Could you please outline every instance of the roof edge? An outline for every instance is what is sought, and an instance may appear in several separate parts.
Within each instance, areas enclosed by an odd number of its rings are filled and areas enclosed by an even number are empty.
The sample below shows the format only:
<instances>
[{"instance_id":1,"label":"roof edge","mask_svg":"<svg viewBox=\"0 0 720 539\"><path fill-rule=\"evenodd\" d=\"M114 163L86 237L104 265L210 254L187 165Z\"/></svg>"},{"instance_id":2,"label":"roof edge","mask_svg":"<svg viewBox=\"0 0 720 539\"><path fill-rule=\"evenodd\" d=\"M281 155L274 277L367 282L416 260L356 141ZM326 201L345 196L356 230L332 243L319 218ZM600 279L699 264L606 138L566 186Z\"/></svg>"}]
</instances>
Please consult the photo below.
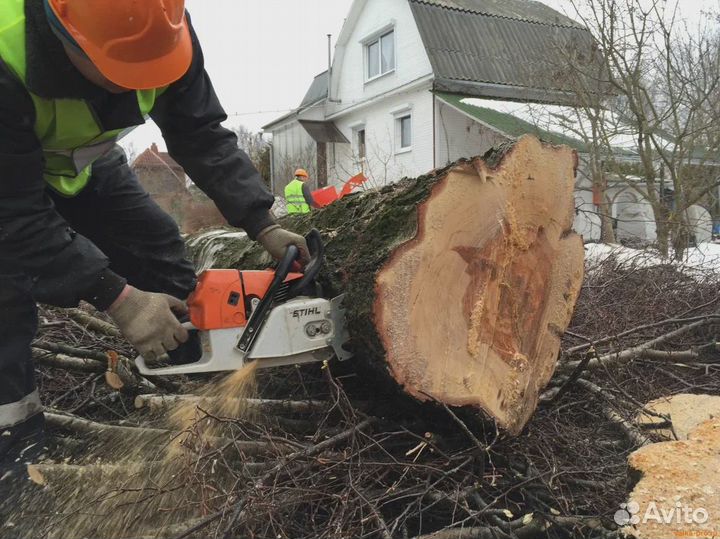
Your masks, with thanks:
<instances>
[{"instance_id":1,"label":"roof edge","mask_svg":"<svg viewBox=\"0 0 720 539\"><path fill-rule=\"evenodd\" d=\"M586 26L579 23L569 24L554 23L532 19L521 18L504 15L500 15L477 10L439 4L425 0L407 0L412 4L416 4L463 13L474 14L489 17L545 26L552 27L577 29L580 30L587 30ZM573 20L562 14L566 19Z\"/></svg>"},{"instance_id":2,"label":"roof edge","mask_svg":"<svg viewBox=\"0 0 720 539\"><path fill-rule=\"evenodd\" d=\"M550 104L568 105L573 103L573 94L562 90L538 88L461 80L445 78L436 78L433 90L438 91L459 94L469 97L486 98L492 98L515 101L527 101Z\"/></svg>"},{"instance_id":3,"label":"roof edge","mask_svg":"<svg viewBox=\"0 0 720 539\"><path fill-rule=\"evenodd\" d=\"M297 116L299 112L299 109L295 109L290 112L280 117L261 127L262 130L265 131L272 127L276 126L286 121L291 119L293 116Z\"/></svg>"}]
</instances>

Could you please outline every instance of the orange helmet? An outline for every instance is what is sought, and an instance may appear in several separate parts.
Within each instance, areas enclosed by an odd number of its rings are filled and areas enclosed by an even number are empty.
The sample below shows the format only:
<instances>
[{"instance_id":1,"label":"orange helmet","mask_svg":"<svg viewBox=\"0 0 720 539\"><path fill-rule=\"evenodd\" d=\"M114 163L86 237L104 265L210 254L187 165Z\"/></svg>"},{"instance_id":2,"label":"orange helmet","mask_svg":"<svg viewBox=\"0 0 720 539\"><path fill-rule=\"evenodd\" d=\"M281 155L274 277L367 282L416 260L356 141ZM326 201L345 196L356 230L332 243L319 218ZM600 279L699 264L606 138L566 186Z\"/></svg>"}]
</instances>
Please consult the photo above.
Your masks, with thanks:
<instances>
[{"instance_id":1,"label":"orange helmet","mask_svg":"<svg viewBox=\"0 0 720 539\"><path fill-rule=\"evenodd\" d=\"M297 169L295 172L294 176L297 177L301 177L308 178L309 176L306 170L302 169Z\"/></svg>"},{"instance_id":2,"label":"orange helmet","mask_svg":"<svg viewBox=\"0 0 720 539\"><path fill-rule=\"evenodd\" d=\"M60 23L103 75L114 84L130 89L151 89L165 86L181 78L189 69L192 59L192 43L184 9L184 0L46 0Z\"/></svg>"}]
</instances>

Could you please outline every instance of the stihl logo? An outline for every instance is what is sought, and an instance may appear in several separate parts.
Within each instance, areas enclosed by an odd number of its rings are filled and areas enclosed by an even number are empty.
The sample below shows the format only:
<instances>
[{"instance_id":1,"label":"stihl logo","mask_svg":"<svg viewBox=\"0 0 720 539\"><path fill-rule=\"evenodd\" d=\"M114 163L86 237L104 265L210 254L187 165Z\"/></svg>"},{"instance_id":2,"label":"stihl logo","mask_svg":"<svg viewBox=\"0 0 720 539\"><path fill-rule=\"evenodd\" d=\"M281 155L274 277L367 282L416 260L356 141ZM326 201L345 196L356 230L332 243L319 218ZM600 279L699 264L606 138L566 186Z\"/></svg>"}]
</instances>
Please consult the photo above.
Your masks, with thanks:
<instances>
[{"instance_id":1,"label":"stihl logo","mask_svg":"<svg viewBox=\"0 0 720 539\"><path fill-rule=\"evenodd\" d=\"M298 318L305 317L313 315L320 315L321 313L320 308L316 307L314 308L300 309L293 311L293 317Z\"/></svg>"}]
</instances>

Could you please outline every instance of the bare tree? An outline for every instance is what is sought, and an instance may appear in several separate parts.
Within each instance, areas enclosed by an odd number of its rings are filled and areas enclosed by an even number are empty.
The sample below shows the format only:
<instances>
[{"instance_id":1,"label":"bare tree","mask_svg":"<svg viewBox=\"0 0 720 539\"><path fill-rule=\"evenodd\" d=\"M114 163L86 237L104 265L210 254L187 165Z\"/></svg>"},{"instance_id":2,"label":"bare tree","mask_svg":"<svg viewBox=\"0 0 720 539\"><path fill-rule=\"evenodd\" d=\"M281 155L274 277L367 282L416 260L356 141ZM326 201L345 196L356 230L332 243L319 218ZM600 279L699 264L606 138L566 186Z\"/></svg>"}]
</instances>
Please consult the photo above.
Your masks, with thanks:
<instances>
[{"instance_id":1,"label":"bare tree","mask_svg":"<svg viewBox=\"0 0 720 539\"><path fill-rule=\"evenodd\" d=\"M716 129L715 120L707 111L715 105L711 99L717 93L720 82L716 39L707 23L693 33L678 18L677 7L660 0L587 0L577 14L587 13L584 20L599 42L611 86L618 96L613 104L618 121L631 127L635 137L639 166L629 167L618 163L618 152L612 147L614 135L606 132L598 139L611 158L608 168L645 197L652 207L657 227L658 245L663 254L668 254L672 246L676 257L681 258L690 241L688 209L702 200L717 184L717 140L713 141L711 134Z\"/></svg>"},{"instance_id":2,"label":"bare tree","mask_svg":"<svg viewBox=\"0 0 720 539\"><path fill-rule=\"evenodd\" d=\"M391 133L387 132L381 138L374 134L367 137L365 156L360 155L355 148L347 147L345 151L341 151L335 165L335 172L348 179L360 173L366 176L367 180L363 185L364 190L380 187L396 181L409 173L395 153L393 139Z\"/></svg>"},{"instance_id":3,"label":"bare tree","mask_svg":"<svg viewBox=\"0 0 720 539\"><path fill-rule=\"evenodd\" d=\"M245 151L268 185L270 184L271 171L270 160L270 145L263 137L262 133L257 133L250 131L247 127L241 125L232 129L238 138L238 147Z\"/></svg>"},{"instance_id":4,"label":"bare tree","mask_svg":"<svg viewBox=\"0 0 720 539\"><path fill-rule=\"evenodd\" d=\"M717 17L707 16L693 31L679 18L677 5L663 0L573 0L575 15L589 29L595 40L594 47L581 54L566 43L556 43L566 54L565 76L571 81L573 105L552 113L554 122L583 142L584 171L595 193L604 241L612 241L612 198L609 193L629 188L650 205L656 225L658 248L666 255L672 251L680 259L691 240L690 207L713 199L720 179L720 140L718 124L720 108L720 60Z\"/></svg>"},{"instance_id":5,"label":"bare tree","mask_svg":"<svg viewBox=\"0 0 720 539\"><path fill-rule=\"evenodd\" d=\"M308 172L310 179L311 185L317 185L317 148L315 143L312 142L307 144L299 150L283 157L280 161L275 163L275 177L283 183L275 187L279 189L288 183L293 179L295 170L302 168Z\"/></svg>"}]
</instances>

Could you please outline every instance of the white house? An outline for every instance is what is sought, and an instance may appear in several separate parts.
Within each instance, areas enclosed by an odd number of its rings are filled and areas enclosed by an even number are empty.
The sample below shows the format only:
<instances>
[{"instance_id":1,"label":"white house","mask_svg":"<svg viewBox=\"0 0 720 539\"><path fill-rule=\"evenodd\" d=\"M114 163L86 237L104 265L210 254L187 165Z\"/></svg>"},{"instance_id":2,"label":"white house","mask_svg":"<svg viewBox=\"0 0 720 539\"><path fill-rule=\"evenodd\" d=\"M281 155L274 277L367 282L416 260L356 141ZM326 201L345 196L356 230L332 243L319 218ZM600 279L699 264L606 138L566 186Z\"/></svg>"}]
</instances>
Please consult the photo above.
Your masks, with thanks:
<instances>
[{"instance_id":1,"label":"white house","mask_svg":"<svg viewBox=\"0 0 720 539\"><path fill-rule=\"evenodd\" d=\"M343 182L362 171L375 186L409 175L418 175L462 157L475 155L508 138L507 133L458 107L459 96L558 102L568 99L558 67L563 60L551 51L561 39L576 48L592 47L592 38L583 27L541 3L528 0L355 0L337 41L332 69L316 77L298 109L264 127L273 137L273 186L278 194L290 179L287 174L300 165L310 168L321 185Z\"/></svg>"},{"instance_id":2,"label":"white house","mask_svg":"<svg viewBox=\"0 0 720 539\"><path fill-rule=\"evenodd\" d=\"M554 124L542 127L543 121L533 121L533 103L549 107L567 107L577 86L578 71L568 72L569 58L592 69L597 45L586 28L538 1L524 0L355 0L337 41L332 68L316 77L298 109L263 127L272 135L272 189L280 195L296 167L308 168L318 187L341 184L362 171L372 188L408 176L418 176L462 158L480 155L490 148L526 133L534 133L551 142L570 144L582 152L582 143ZM578 183L576 228L588 239L599 239L600 228L587 179ZM614 208L626 217L648 211L637 199L633 207L628 195ZM620 233L638 234L645 240L653 240L654 231L618 220Z\"/></svg>"}]
</instances>

